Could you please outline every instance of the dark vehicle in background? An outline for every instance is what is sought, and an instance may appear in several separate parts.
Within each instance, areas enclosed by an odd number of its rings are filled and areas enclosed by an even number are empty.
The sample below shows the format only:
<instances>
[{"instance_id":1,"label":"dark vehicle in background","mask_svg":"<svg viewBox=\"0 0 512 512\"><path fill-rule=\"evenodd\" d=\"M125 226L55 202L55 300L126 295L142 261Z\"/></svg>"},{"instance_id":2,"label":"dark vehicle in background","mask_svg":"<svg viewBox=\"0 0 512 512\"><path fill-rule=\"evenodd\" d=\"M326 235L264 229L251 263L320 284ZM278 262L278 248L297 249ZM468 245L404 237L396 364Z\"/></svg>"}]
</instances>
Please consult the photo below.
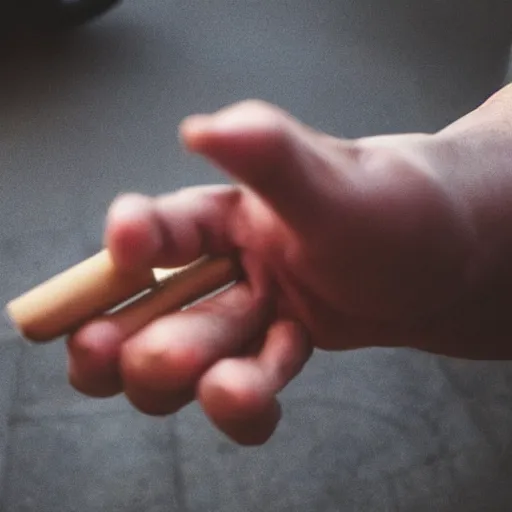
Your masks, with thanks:
<instances>
[{"instance_id":1,"label":"dark vehicle in background","mask_svg":"<svg viewBox=\"0 0 512 512\"><path fill-rule=\"evenodd\" d=\"M121 0L0 0L0 31L4 33L13 31L18 28L25 28L46 31L65 30L74 28L87 23L104 14L116 5Z\"/></svg>"}]
</instances>

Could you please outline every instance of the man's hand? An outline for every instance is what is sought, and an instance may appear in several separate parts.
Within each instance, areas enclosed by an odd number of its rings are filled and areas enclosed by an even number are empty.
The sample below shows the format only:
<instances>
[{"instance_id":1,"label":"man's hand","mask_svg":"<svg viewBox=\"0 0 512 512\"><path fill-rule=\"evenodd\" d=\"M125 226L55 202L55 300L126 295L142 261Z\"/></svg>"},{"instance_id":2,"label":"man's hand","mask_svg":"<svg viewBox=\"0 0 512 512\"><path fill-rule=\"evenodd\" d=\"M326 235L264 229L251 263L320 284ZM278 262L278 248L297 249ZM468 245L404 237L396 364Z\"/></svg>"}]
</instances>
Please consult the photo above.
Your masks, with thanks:
<instances>
[{"instance_id":1,"label":"man's hand","mask_svg":"<svg viewBox=\"0 0 512 512\"><path fill-rule=\"evenodd\" d=\"M196 398L215 425L240 444L265 443L276 427L281 412L275 395L300 372L314 348L342 350L373 346L405 346L465 357L504 357L512 352L501 336L512 331L496 330L497 312L507 303L488 286L491 273L482 258L481 241L471 197L461 193L458 158L452 150L454 133L393 135L349 141L314 132L274 106L252 101L230 107L212 115L191 117L182 124L183 144L224 170L238 183L233 186L195 187L157 198L128 195L115 200L108 217L106 242L118 265L124 268L182 266L203 254L238 254L247 279L221 294L181 312L163 317L137 332L106 318L86 325L69 340L70 380L77 389L92 396L109 396L123 392L143 413L172 414ZM482 306L483 296L492 301L492 307ZM485 169L478 168L483 186Z\"/></svg>"}]
</instances>

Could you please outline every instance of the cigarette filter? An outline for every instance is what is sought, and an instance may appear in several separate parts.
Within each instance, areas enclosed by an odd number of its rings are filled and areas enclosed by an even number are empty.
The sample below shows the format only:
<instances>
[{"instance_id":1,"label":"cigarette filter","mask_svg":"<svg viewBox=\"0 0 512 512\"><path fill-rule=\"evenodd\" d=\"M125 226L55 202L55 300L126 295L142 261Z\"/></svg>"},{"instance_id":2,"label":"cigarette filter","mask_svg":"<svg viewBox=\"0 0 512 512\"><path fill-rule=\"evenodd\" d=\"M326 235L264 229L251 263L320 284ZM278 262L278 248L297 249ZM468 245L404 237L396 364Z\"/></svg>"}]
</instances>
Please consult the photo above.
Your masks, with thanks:
<instances>
[{"instance_id":1,"label":"cigarette filter","mask_svg":"<svg viewBox=\"0 0 512 512\"><path fill-rule=\"evenodd\" d=\"M240 277L240 268L229 258L214 258L204 257L189 265L175 269L145 269L132 272L127 272L117 269L107 249L52 278L10 302L6 307L6 311L12 323L25 338L37 342L49 341L68 334L79 327L88 320L121 306L115 314L122 314L130 317L130 322L141 327L161 314L178 309L226 285ZM122 304L134 299L123 309Z\"/></svg>"}]
</instances>

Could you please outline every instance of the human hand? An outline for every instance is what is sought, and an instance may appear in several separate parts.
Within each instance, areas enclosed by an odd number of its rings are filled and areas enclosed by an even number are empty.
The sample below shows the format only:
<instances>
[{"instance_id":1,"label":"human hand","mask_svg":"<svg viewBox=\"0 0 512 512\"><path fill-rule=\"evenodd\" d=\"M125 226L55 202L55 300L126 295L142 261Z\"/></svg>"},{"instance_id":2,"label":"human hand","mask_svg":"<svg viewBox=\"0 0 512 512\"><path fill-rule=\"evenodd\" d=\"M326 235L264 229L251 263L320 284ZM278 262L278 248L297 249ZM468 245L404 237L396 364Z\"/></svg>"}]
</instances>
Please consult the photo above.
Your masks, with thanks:
<instances>
[{"instance_id":1,"label":"human hand","mask_svg":"<svg viewBox=\"0 0 512 512\"><path fill-rule=\"evenodd\" d=\"M183 311L164 316L137 332L130 332L127 326L107 318L94 320L69 339L70 381L80 391L92 396L109 396L123 392L139 410L149 414L172 414L196 398L216 426L240 444L261 444L271 437L281 413L276 396L300 371L314 349L342 350L373 346L408 346L454 355L472 352L463 346L474 324L464 316L474 313L468 297L475 298L475 237L471 218L464 203L455 199L449 173L444 173L437 135L413 134L377 137L349 141L314 132L274 106L252 101L230 107L210 116L194 116L184 121L181 131L186 148L209 159L236 180L237 185L194 187L154 199L130 194L114 201L108 216L105 241L118 265L123 268L181 266L204 254L237 254L246 278L225 292Z\"/></svg>"}]
</instances>

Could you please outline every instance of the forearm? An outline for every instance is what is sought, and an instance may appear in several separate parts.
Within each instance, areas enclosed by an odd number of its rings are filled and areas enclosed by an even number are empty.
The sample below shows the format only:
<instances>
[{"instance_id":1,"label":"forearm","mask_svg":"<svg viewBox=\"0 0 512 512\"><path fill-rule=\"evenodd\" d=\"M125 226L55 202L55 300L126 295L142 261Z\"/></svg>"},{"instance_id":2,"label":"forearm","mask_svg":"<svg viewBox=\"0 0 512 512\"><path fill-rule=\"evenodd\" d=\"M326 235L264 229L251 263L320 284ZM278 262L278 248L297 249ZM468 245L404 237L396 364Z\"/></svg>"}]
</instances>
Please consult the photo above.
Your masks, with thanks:
<instances>
[{"instance_id":1,"label":"forearm","mask_svg":"<svg viewBox=\"0 0 512 512\"><path fill-rule=\"evenodd\" d=\"M475 256L473 268L475 279L479 281L512 280L512 86L507 86L495 94L480 107L433 136L432 157L455 201L459 203L462 213L466 215L475 235Z\"/></svg>"}]
</instances>

